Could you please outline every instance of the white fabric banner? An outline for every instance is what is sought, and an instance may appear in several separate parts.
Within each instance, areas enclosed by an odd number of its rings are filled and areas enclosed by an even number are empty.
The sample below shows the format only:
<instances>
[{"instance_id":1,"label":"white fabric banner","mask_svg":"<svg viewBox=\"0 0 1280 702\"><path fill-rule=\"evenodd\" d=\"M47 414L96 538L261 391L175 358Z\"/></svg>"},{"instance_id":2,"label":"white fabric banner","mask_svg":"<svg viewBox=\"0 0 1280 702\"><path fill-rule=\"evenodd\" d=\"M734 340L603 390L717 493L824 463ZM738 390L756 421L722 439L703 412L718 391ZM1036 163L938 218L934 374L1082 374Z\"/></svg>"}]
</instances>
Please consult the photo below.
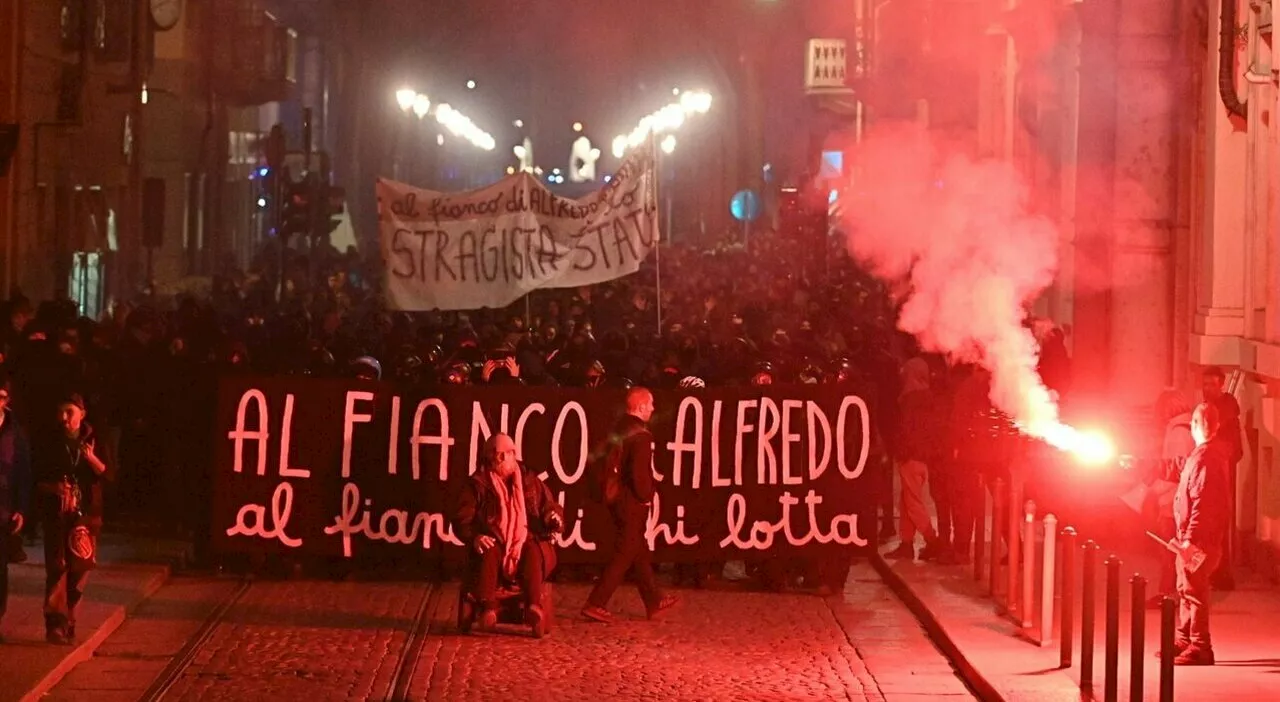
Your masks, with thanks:
<instances>
[{"instance_id":1,"label":"white fabric banner","mask_svg":"<svg viewBox=\"0 0 1280 702\"><path fill-rule=\"evenodd\" d=\"M389 308L404 311L502 308L534 289L573 287L608 281L637 271L659 240L656 171L652 148L637 148L603 189L576 201L554 195L532 174L518 173L484 189L460 193L441 193L380 178L377 185L381 247L386 270L385 298Z\"/></svg>"}]
</instances>

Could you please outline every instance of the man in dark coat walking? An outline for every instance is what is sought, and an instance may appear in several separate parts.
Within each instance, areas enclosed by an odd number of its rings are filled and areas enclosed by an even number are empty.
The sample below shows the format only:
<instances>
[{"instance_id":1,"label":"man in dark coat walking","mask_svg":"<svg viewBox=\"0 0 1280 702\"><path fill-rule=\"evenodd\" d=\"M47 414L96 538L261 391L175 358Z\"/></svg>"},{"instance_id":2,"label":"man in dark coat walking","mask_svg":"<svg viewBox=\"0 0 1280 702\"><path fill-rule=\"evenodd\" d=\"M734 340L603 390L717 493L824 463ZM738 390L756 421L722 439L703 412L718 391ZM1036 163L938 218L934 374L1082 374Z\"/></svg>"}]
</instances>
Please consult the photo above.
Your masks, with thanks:
<instances>
[{"instance_id":1,"label":"man in dark coat walking","mask_svg":"<svg viewBox=\"0 0 1280 702\"><path fill-rule=\"evenodd\" d=\"M654 410L654 397L648 389L638 387L630 390L626 397L627 414L619 420L611 440L621 443L621 496L610 506L615 527L613 550L610 562L589 596L582 613L588 619L610 624L614 619L606 606L630 569L650 619L678 604L678 599L673 595L664 595L655 583L651 560L652 556L646 537L649 510L656 491L652 474L653 436L647 427Z\"/></svg>"},{"instance_id":2,"label":"man in dark coat walking","mask_svg":"<svg viewBox=\"0 0 1280 702\"><path fill-rule=\"evenodd\" d=\"M9 584L7 567L11 559L11 546L15 552L21 549L20 533L23 526L29 500L31 484L30 450L27 437L9 409L10 397L10 383L0 381L0 622L6 612Z\"/></svg>"}]
</instances>

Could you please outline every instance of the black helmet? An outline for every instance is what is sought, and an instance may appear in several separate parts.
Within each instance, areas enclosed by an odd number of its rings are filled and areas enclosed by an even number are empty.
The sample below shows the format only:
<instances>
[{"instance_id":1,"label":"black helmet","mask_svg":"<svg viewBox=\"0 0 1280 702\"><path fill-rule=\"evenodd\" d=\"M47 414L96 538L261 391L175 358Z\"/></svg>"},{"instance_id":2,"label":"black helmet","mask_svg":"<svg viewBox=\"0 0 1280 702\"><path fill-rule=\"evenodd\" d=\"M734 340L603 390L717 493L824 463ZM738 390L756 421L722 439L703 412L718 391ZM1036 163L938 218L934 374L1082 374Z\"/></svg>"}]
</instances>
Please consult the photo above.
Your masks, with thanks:
<instances>
[{"instance_id":1,"label":"black helmet","mask_svg":"<svg viewBox=\"0 0 1280 702\"><path fill-rule=\"evenodd\" d=\"M380 380L382 376L382 369L381 364L376 358L366 355L357 358L352 361L350 365L353 375L357 378L368 380Z\"/></svg>"},{"instance_id":2,"label":"black helmet","mask_svg":"<svg viewBox=\"0 0 1280 702\"><path fill-rule=\"evenodd\" d=\"M750 378L751 384L757 386L774 384L776 376L773 364L768 361L757 363Z\"/></svg>"}]
</instances>

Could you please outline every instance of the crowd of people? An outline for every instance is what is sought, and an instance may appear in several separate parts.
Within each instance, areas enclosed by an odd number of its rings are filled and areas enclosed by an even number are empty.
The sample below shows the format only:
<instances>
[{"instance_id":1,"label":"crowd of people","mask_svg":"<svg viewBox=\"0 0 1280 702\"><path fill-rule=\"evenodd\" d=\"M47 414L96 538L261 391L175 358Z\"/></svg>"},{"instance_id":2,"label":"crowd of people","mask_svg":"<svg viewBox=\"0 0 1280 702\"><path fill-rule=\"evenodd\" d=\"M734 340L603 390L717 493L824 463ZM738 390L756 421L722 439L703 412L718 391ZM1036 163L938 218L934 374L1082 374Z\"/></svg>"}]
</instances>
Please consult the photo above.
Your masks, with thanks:
<instances>
[{"instance_id":1,"label":"crowd of people","mask_svg":"<svg viewBox=\"0 0 1280 702\"><path fill-rule=\"evenodd\" d=\"M874 410L874 468L881 481L880 529L882 541L897 532L902 545L889 556L965 563L983 499L983 481L1001 475L1014 442L1007 422L989 403L986 371L921 353L912 339L895 331L895 302L889 290L854 264L834 237L826 245L778 235L756 237L748 248L729 240L713 246L668 246L634 275L586 288L535 291L505 309L412 313L385 310L376 265L352 252L312 257L266 249L246 273L228 269L213 278L210 295L159 300L152 293L116 306L101 321L82 318L69 300L33 304L18 294L6 303L0 335L0 366L6 378L0 413L0 519L30 536L39 521L50 559L64 570L49 582L49 636L57 642L74 638L74 605L84 585L74 530L98 531L104 522L206 540L213 413L218 377L240 373L379 378L419 390L442 384L516 384L554 386L670 388L782 383L856 382ZM1041 346L1041 377L1061 397L1070 393L1071 370L1061 329L1036 330ZM770 587L785 587L795 573L764 569L757 574ZM899 523L894 524L892 465L900 482ZM603 592L585 610L607 620ZM698 567L689 574L695 585L714 575L714 568ZM925 505L926 481L936 508L936 524ZM21 543L4 550L9 561L21 557ZM925 548L917 554L915 534L924 536Z\"/></svg>"}]
</instances>

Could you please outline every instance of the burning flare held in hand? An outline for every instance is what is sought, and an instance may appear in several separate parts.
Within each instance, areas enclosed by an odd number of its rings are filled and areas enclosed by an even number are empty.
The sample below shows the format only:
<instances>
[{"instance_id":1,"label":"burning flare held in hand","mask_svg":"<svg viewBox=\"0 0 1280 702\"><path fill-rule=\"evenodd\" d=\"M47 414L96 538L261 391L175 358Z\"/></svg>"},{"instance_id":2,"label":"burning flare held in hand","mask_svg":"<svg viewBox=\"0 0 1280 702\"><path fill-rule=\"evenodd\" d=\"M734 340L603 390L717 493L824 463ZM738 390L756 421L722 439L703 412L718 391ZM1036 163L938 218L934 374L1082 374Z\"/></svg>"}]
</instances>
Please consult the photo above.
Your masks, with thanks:
<instances>
[{"instance_id":1,"label":"burning flare held in hand","mask_svg":"<svg viewBox=\"0 0 1280 702\"><path fill-rule=\"evenodd\" d=\"M1020 429L1030 436L1039 438L1054 447L1069 453L1080 463L1091 466L1100 466L1111 462L1116 456L1115 446L1107 436L1095 431L1083 431L1057 421L1025 426L1019 425Z\"/></svg>"},{"instance_id":2,"label":"burning flare held in hand","mask_svg":"<svg viewBox=\"0 0 1280 702\"><path fill-rule=\"evenodd\" d=\"M1114 456L1114 447L1105 436L1072 428L1060 420L1057 402L1037 372L1039 345L1033 333L1023 323L1030 305L1053 283L1060 237L1053 223L1030 207L1030 189L1014 164L1000 160L974 157L962 144L950 144L916 124L880 125L852 148L850 204L845 213L849 250L866 268L901 292L898 328L916 337L925 351L941 352L954 361L975 362L991 373L990 401L1024 434L1041 439L1091 465L1107 464Z\"/></svg>"}]
</instances>

